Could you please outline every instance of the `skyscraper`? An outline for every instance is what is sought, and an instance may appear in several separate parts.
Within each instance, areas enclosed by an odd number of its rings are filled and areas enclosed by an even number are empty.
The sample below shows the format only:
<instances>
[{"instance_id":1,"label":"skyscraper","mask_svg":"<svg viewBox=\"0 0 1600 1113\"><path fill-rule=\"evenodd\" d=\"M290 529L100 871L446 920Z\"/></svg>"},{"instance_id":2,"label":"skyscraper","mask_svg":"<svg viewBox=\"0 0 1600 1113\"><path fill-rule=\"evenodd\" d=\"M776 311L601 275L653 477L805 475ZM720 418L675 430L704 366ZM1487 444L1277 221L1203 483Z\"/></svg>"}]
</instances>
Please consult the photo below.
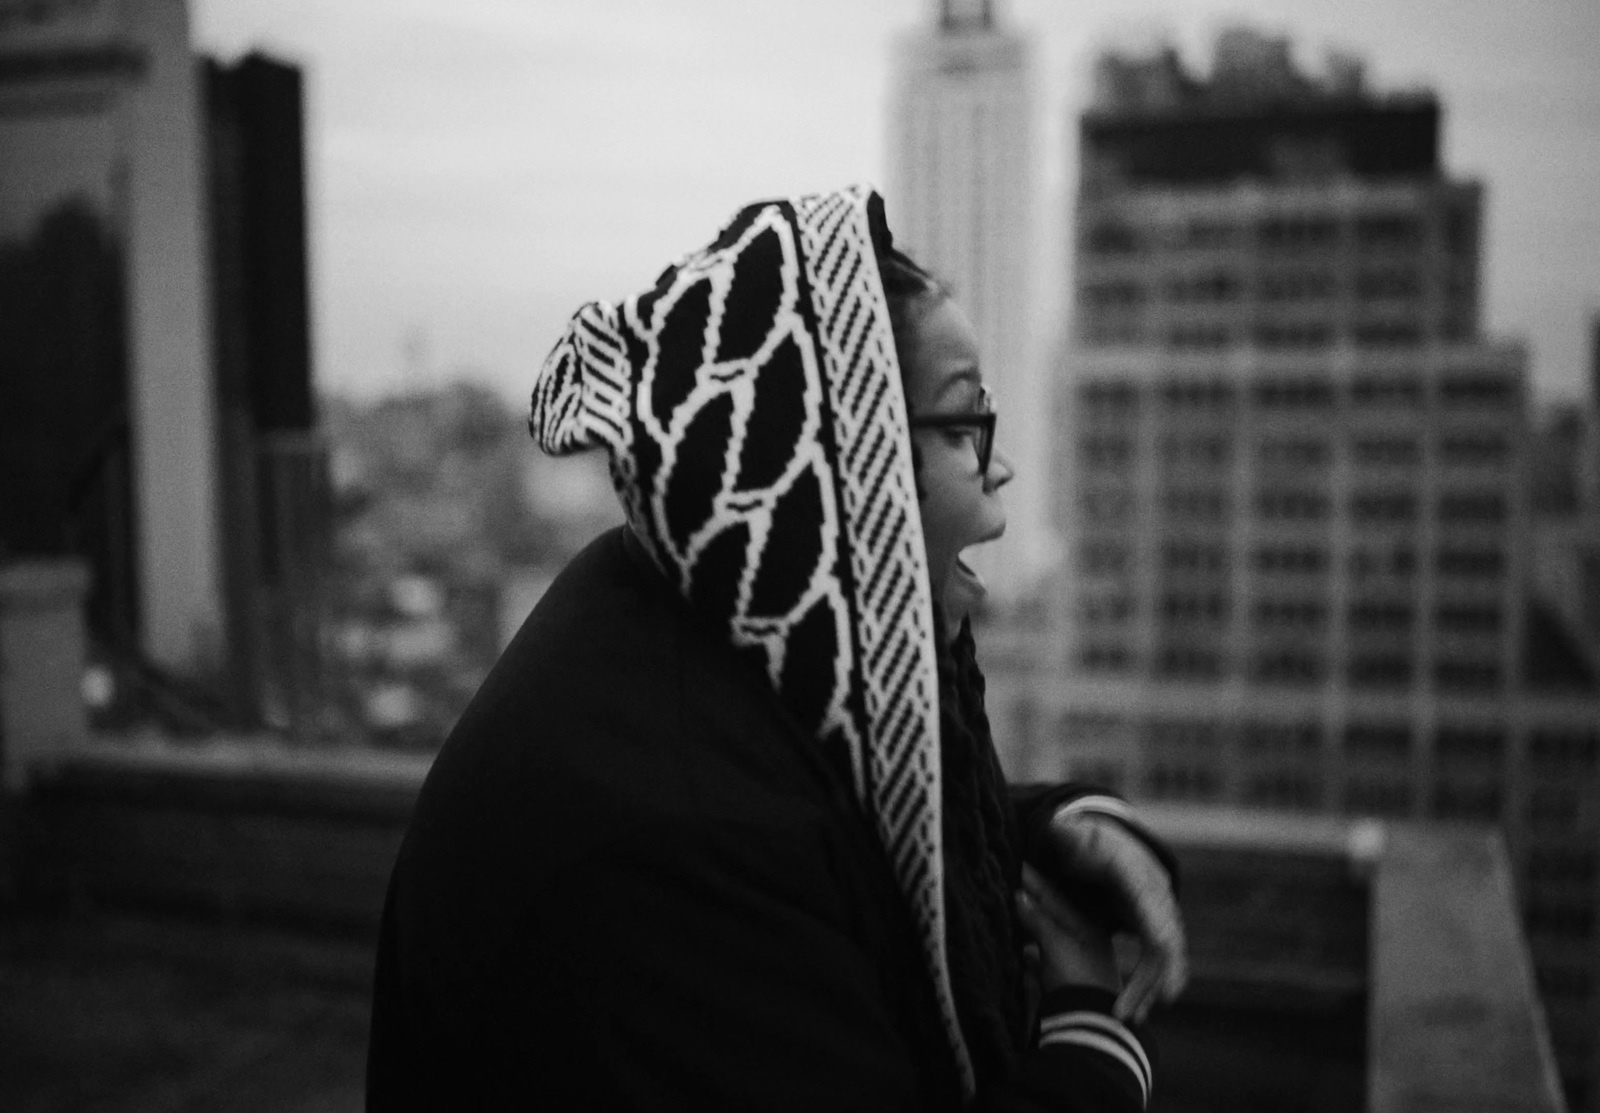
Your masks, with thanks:
<instances>
[{"instance_id":1,"label":"skyscraper","mask_svg":"<svg viewBox=\"0 0 1600 1113\"><path fill-rule=\"evenodd\" d=\"M206 302L208 278L200 98L184 0L111 0L99 4L10 4L0 10L0 235L24 251L10 260L23 269L56 265L63 257L39 242L40 235L67 236L88 255L103 259L104 293L116 318L102 351L65 365L68 335L47 314L77 312L86 303L66 297L26 315L12 307L8 356L42 393L38 412L12 409L8 440L32 461L44 463L61 489L35 483L12 506L55 522L75 517L108 555L98 574L98 609L137 635L142 651L152 662L179 671L204 670L221 647L224 621L222 536L216 458L218 436ZM91 410L73 412L61 402L91 396ZM95 322L75 322L99 331L111 318L97 312ZM14 289L26 291L36 281L18 272ZM21 334L32 327L43 331L33 342Z\"/></svg>"},{"instance_id":2,"label":"skyscraper","mask_svg":"<svg viewBox=\"0 0 1600 1113\"><path fill-rule=\"evenodd\" d=\"M1015 595L1048 560L1045 393L1040 369L1043 346L1030 290L1034 189L1031 149L1033 118L1028 44L1022 35L1001 26L992 0L939 0L931 25L906 37L900 45L890 135L889 219L898 242L951 286L977 331L985 374L1000 411L1000 445L1016 463L1019 477L1007 491L1010 522L1006 538L977 557L997 596Z\"/></svg>"},{"instance_id":3,"label":"skyscraper","mask_svg":"<svg viewBox=\"0 0 1600 1113\"><path fill-rule=\"evenodd\" d=\"M1300 71L1286 41L1237 30L1222 35L1210 75L1193 76L1174 53L1101 61L1092 106L1081 120L1073 362L1058 390L1056 512L1070 569L1060 601L1068 682L1034 688L1008 761L1014 773L1099 779L1138 797L1500 824L1523 882L1524 914L1572 1107L1596 1109L1600 960L1600 697L1576 661L1544 662L1555 635L1530 601L1526 359L1521 347L1479 333L1480 185L1452 177L1439 163L1440 106L1430 93L1386 96L1367 90L1359 63L1336 57L1319 76Z\"/></svg>"},{"instance_id":4,"label":"skyscraper","mask_svg":"<svg viewBox=\"0 0 1600 1113\"><path fill-rule=\"evenodd\" d=\"M101 4L25 5L0 9L0 329L0 359L10 376L0 414L0 455L8 498L0 501L0 557L81 555L91 566L90 625L100 649L143 682L203 681L206 712L254 719L266 703L286 704L315 670L301 650L313 641L313 573L328 524L321 508L325 453L317 433L310 342L302 94L299 68L253 55L233 65L200 64L191 49L183 0L109 0Z\"/></svg>"}]
</instances>

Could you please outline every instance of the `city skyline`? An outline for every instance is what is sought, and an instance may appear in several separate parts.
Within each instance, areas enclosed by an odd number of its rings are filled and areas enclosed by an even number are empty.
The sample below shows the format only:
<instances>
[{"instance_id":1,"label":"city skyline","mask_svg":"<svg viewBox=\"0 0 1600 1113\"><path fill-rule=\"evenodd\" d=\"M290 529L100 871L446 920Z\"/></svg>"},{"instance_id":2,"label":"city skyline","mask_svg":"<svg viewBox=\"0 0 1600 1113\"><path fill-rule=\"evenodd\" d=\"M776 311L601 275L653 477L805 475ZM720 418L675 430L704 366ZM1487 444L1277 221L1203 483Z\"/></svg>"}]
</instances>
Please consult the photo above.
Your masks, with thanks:
<instances>
[{"instance_id":1,"label":"city skyline","mask_svg":"<svg viewBox=\"0 0 1600 1113\"><path fill-rule=\"evenodd\" d=\"M614 0L598 15L593 4L443 6L421 0L390 6L250 3L195 5L196 47L228 56L259 47L307 65L317 367L321 386L367 398L464 373L518 399L567 314L588 297L623 295L750 198L888 177L888 110L895 42L934 17L925 0L853 6L840 0L747 7L713 0L662 7ZM1301 63L1315 69L1327 49L1363 57L1375 88L1431 86L1447 104L1443 139L1449 163L1487 185L1484 309L1488 334L1529 342L1533 383L1541 396L1577 397L1586 381L1589 317L1600 304L1600 212L1588 201L1600 172L1600 13L1576 0L1552 0L1511 10L1478 3L1454 5L1445 20L1437 3L1361 4L1335 14L1305 2L1230 4L1193 0L1142 10L1019 0L999 6L1002 20L1037 39L1039 211L1047 247L1040 280L1066 290L1065 222L1076 166L1073 121L1089 96L1089 68L1100 51L1173 41L1191 65L1202 66L1217 30L1240 21L1292 37Z\"/></svg>"}]
</instances>

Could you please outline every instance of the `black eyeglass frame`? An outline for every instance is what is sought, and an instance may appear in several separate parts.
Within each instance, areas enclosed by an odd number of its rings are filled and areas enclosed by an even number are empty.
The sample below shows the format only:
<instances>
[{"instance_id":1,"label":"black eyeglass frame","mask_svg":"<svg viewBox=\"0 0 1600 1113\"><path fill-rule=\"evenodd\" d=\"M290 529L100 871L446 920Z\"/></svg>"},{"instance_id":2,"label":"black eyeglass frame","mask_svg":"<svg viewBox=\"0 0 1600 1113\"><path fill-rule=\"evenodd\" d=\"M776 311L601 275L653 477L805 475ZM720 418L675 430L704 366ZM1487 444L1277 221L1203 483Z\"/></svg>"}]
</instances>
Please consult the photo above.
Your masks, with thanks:
<instances>
[{"instance_id":1,"label":"black eyeglass frame","mask_svg":"<svg viewBox=\"0 0 1600 1113\"><path fill-rule=\"evenodd\" d=\"M980 389L980 405L984 408L977 412L950 414L935 414L910 418L909 425L910 429L971 429L976 431L975 446L977 453L980 474L986 475L989 469L995 437L997 414L994 410L992 396L986 386Z\"/></svg>"}]
</instances>

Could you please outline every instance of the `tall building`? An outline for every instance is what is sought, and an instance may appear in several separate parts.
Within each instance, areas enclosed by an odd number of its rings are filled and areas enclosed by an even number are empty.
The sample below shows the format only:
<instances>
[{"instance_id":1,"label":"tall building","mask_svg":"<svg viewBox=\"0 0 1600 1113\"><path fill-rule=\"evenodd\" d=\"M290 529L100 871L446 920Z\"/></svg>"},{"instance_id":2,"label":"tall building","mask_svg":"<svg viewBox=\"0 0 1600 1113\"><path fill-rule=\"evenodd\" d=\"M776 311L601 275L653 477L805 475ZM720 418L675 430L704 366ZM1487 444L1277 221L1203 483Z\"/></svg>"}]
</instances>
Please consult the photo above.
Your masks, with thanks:
<instances>
[{"instance_id":1,"label":"tall building","mask_svg":"<svg viewBox=\"0 0 1600 1113\"><path fill-rule=\"evenodd\" d=\"M976 557L998 597L1015 596L1053 556L1048 530L1048 481L1043 346L1031 289L1034 186L1032 159L1033 105L1028 41L1000 25L993 0L938 0L930 26L909 35L899 45L890 133L890 177L885 194L897 243L948 283L971 319L979 341L984 371L1000 412L1000 445L1017 464L1018 478L1006 492L1010 522L1006 538Z\"/></svg>"},{"instance_id":2,"label":"tall building","mask_svg":"<svg viewBox=\"0 0 1600 1113\"><path fill-rule=\"evenodd\" d=\"M5 4L0 13L0 237L7 244L8 297L21 300L0 308L8 366L36 406L5 406L5 423L8 549L44 553L71 539L47 536L56 526L105 554L95 590L97 615L135 634L146 657L178 672L205 669L223 646L224 580L216 459L218 435L206 301L209 280L200 93L183 0L100 0L86 4ZM92 285L94 304L72 293ZM63 249L81 264L67 267Z\"/></svg>"},{"instance_id":3,"label":"tall building","mask_svg":"<svg viewBox=\"0 0 1600 1113\"><path fill-rule=\"evenodd\" d=\"M1384 96L1367 90L1358 62L1336 58L1315 77L1294 65L1288 42L1238 30L1221 36L1210 75L1191 75L1174 53L1101 61L1092 106L1080 121L1081 173L1075 218L1075 351L1058 389L1057 524L1068 546L1059 653L1066 682L1011 689L993 713L1013 723L1012 773L1090 777L1143 798L1500 824L1519 868L1524 916L1572 1108L1600 1110L1600 696L1530 599L1527 360L1521 347L1479 332L1480 185L1452 177L1439 162L1440 106L1431 94Z\"/></svg>"},{"instance_id":4,"label":"tall building","mask_svg":"<svg viewBox=\"0 0 1600 1113\"><path fill-rule=\"evenodd\" d=\"M139 683L158 685L205 715L251 719L294 702L312 681L316 575L326 530L325 459L314 407L309 320L302 91L298 69L254 55L230 66L202 62L191 51L182 0L101 0L89 3L0 7L0 328L6 397L0 409L0 458L8 496L0 505L0 557L78 554L91 566L90 625L99 647Z\"/></svg>"},{"instance_id":5,"label":"tall building","mask_svg":"<svg viewBox=\"0 0 1600 1113\"><path fill-rule=\"evenodd\" d=\"M234 704L278 723L305 724L320 703L324 670L319 650L330 512L328 449L319 423L312 371L303 83L299 67L253 53L230 65L208 60L204 68L213 285L212 309L219 421L223 434L219 460L229 528L225 540L229 674Z\"/></svg>"}]
</instances>

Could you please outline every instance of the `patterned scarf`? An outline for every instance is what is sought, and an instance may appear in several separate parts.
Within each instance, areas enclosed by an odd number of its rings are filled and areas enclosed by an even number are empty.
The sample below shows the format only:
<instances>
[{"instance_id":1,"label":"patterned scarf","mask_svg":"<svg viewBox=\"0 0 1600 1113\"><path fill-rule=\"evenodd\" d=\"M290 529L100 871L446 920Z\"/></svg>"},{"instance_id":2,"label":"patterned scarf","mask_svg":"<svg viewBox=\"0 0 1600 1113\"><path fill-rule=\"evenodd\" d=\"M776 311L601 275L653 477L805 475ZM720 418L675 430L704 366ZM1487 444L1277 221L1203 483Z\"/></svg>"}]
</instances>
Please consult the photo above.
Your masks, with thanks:
<instances>
[{"instance_id":1,"label":"patterned scarf","mask_svg":"<svg viewBox=\"0 0 1600 1113\"><path fill-rule=\"evenodd\" d=\"M890 241L880 198L865 186L743 208L711 243L666 269L652 288L617 305L594 301L579 310L539 371L529 428L545 452L563 454L603 445L629 524L690 605L726 632L732 647L758 661L790 715L846 773L862 808L871 817L913 914L953 1055L969 1098L975 1089L973 1062L959 1022L947 951L937 654L904 394L874 248Z\"/></svg>"}]
</instances>

